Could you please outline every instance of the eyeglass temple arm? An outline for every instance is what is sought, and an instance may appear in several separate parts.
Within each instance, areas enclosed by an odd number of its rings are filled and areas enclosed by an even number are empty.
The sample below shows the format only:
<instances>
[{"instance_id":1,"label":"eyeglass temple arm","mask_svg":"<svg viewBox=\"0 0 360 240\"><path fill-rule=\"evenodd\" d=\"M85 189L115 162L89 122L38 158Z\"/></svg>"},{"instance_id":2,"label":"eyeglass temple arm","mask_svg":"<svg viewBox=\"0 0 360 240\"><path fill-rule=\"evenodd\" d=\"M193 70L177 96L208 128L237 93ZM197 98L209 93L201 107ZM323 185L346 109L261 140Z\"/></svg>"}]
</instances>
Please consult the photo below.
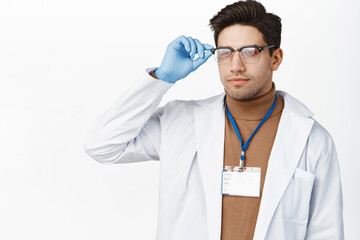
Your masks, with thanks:
<instances>
[{"instance_id":1,"label":"eyeglass temple arm","mask_svg":"<svg viewBox=\"0 0 360 240\"><path fill-rule=\"evenodd\" d=\"M270 46L262 47L262 49L265 49L275 47L275 45L268 45Z\"/></svg>"}]
</instances>

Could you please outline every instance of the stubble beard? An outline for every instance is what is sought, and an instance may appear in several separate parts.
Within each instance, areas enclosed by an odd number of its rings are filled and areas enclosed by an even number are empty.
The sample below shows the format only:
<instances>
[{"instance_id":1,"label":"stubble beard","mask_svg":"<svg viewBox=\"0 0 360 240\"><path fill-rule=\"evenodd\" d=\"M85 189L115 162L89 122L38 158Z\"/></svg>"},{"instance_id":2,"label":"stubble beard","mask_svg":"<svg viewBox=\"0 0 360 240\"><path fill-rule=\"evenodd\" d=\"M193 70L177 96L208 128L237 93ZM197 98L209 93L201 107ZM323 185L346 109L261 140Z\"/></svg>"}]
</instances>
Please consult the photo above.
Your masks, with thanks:
<instances>
[{"instance_id":1,"label":"stubble beard","mask_svg":"<svg viewBox=\"0 0 360 240\"><path fill-rule=\"evenodd\" d=\"M226 86L228 87L224 87L224 89L227 94L227 95L236 100L247 100L252 99L257 97L262 94L261 93L263 89L262 87L259 88L255 86L246 87L244 86L230 86L232 87Z\"/></svg>"}]
</instances>

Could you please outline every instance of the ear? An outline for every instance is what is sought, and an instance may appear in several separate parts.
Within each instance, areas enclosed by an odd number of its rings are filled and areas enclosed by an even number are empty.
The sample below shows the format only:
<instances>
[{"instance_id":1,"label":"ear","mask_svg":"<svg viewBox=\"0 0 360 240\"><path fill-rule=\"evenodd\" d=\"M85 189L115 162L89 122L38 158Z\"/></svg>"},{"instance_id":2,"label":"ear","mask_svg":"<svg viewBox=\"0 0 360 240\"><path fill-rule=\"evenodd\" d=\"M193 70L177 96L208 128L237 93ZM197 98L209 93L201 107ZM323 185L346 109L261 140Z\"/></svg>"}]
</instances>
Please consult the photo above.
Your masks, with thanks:
<instances>
[{"instance_id":1,"label":"ear","mask_svg":"<svg viewBox=\"0 0 360 240\"><path fill-rule=\"evenodd\" d=\"M275 50L274 49L272 58L273 60L271 68L274 71L276 71L279 67L282 61L283 57L283 52L281 48L279 48Z\"/></svg>"}]
</instances>

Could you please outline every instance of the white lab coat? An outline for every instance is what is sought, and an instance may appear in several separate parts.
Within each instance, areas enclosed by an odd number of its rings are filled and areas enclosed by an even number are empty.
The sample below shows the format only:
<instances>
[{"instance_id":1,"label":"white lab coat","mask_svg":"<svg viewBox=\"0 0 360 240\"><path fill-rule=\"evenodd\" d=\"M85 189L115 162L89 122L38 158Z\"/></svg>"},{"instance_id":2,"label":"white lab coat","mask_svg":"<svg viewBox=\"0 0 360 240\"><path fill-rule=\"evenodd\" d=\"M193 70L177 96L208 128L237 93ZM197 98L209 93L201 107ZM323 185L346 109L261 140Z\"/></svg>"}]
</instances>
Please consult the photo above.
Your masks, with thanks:
<instances>
[{"instance_id":1,"label":"white lab coat","mask_svg":"<svg viewBox=\"0 0 360 240\"><path fill-rule=\"evenodd\" d=\"M88 154L100 163L122 163L161 159L160 164L160 177L157 240L219 240L221 235L222 199L221 189L224 149L225 114L224 109L224 93L207 99L190 101L177 100L169 102L163 107L157 108L162 97L173 84L152 78L148 73L151 69L147 69L144 73L125 94L121 96L91 129L84 147ZM258 216L254 235L254 239L288 240L305 239L343 239L342 193L336 149L329 133L317 122L312 117L311 111L299 101L282 91L276 92L284 98L284 107L270 157Z\"/></svg>"}]
</instances>

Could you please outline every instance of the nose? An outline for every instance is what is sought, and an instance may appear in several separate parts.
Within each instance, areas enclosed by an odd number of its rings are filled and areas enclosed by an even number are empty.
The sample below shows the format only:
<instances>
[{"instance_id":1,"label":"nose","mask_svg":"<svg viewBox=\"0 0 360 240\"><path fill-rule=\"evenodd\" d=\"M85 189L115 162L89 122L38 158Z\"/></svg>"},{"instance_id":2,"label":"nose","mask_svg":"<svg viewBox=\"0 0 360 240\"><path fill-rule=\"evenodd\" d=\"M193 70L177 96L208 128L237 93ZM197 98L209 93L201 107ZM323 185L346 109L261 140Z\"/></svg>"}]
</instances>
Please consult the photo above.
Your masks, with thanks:
<instances>
[{"instance_id":1,"label":"nose","mask_svg":"<svg viewBox=\"0 0 360 240\"><path fill-rule=\"evenodd\" d=\"M245 70L245 66L242 59L241 60L240 52L238 51L234 51L231 62L230 61L231 67L231 71L235 73L238 72L244 72Z\"/></svg>"}]
</instances>

